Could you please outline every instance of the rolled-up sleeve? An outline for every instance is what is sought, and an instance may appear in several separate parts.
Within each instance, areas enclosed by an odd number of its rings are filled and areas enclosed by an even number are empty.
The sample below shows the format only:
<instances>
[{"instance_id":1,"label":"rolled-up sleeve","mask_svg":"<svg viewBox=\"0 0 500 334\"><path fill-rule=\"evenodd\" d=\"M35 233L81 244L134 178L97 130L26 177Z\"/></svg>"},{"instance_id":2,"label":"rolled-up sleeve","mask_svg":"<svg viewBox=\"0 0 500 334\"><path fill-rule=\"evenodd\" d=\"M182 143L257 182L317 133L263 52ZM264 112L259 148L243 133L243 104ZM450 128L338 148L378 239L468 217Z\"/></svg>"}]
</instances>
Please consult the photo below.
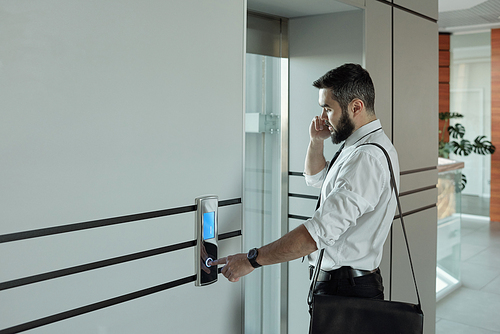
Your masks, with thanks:
<instances>
[{"instance_id":1,"label":"rolled-up sleeve","mask_svg":"<svg viewBox=\"0 0 500 334\"><path fill-rule=\"evenodd\" d=\"M364 152L355 152L353 156L346 165L342 166L331 190L323 201L321 205L311 218L304 223L304 225L316 243L319 250L334 245L341 235L352 226L356 225L357 219L365 213L373 210L379 201L383 188L387 181L387 174L384 169L379 160L368 153Z\"/></svg>"},{"instance_id":2,"label":"rolled-up sleeve","mask_svg":"<svg viewBox=\"0 0 500 334\"><path fill-rule=\"evenodd\" d=\"M327 162L324 168L318 173L314 175L308 175L304 173L303 174L305 178L306 185L311 186L317 188L321 188L322 185L325 178L327 174L327 170L328 162Z\"/></svg>"}]
</instances>

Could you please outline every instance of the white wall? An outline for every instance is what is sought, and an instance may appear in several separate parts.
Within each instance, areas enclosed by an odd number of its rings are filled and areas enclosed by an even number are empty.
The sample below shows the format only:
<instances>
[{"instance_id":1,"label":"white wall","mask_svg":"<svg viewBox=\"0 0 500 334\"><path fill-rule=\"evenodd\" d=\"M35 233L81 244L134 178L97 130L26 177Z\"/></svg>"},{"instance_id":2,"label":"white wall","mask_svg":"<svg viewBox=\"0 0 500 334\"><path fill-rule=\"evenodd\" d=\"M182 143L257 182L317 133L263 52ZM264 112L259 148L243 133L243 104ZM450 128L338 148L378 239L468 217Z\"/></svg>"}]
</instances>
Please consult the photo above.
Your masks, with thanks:
<instances>
[{"instance_id":1,"label":"white wall","mask_svg":"<svg viewBox=\"0 0 500 334\"><path fill-rule=\"evenodd\" d=\"M244 37L246 10L244 2L224 0L213 3L199 0L181 1L119 1L5 0L0 3L0 99L1 103L0 144L2 185L0 237L14 233L126 215L194 205L195 196L217 194L221 200L242 198ZM208 330L203 316L209 315L211 332L236 333L241 329L241 284L230 284L224 279L209 287L197 288L191 283L34 329L35 333L132 333L199 332ZM0 330L193 275L196 271L193 246L180 250L0 291ZM11 242L0 243L0 283L183 242L195 240L194 212ZM241 204L220 208L220 234L241 230ZM219 242L222 256L241 250L241 237L236 236ZM217 302L217 313L213 305L214 297Z\"/></svg>"}]
</instances>

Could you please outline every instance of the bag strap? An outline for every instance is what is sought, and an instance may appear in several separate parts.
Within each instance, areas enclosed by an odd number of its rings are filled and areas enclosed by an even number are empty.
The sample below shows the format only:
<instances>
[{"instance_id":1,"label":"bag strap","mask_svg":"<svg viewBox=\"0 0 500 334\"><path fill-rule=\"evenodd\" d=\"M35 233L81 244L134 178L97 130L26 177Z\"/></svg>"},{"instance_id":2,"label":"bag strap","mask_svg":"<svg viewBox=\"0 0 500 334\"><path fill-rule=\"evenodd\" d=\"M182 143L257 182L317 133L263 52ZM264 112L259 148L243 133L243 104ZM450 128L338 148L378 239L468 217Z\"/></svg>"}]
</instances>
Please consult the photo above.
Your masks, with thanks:
<instances>
[{"instance_id":1,"label":"bag strap","mask_svg":"<svg viewBox=\"0 0 500 334\"><path fill-rule=\"evenodd\" d=\"M418 302L419 309L421 309L421 303L418 289L411 256L410 249L406 232L402 211L399 197L399 193L397 187L390 157L386 150L379 144L375 143L367 143L357 146L371 145L379 147L383 152L387 160L390 172L391 178L391 188L394 190L396 198L399 216L401 223L406 246L413 279ZM322 249L319 254L317 262L312 280L308 297L308 303L311 309L314 290L315 286L318 278L322 260L324 253L324 249Z\"/></svg>"}]
</instances>

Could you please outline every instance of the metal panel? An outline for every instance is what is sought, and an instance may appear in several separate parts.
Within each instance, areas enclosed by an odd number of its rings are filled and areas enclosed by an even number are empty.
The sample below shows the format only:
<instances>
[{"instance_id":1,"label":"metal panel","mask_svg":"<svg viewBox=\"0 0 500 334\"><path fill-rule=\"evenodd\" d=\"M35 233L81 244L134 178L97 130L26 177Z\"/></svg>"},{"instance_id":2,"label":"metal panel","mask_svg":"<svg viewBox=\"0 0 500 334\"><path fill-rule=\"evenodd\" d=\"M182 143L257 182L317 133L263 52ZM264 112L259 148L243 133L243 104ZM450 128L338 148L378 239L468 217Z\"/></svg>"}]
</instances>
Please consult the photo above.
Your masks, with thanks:
<instances>
[{"instance_id":1,"label":"metal panel","mask_svg":"<svg viewBox=\"0 0 500 334\"><path fill-rule=\"evenodd\" d=\"M438 120L437 122L438 106L438 37L437 24L395 8L394 17L394 135L393 141L398 152L401 171L437 166Z\"/></svg>"}]
</instances>

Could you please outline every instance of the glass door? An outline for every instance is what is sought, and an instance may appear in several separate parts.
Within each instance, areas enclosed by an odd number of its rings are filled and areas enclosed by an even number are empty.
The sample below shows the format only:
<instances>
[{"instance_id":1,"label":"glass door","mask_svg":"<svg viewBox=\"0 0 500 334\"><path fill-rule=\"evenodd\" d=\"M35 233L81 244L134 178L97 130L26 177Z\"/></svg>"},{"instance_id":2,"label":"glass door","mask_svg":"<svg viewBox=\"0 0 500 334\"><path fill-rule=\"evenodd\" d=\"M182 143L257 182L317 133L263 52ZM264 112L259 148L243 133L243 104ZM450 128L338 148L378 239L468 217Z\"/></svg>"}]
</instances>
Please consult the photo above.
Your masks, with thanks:
<instances>
[{"instance_id":1,"label":"glass door","mask_svg":"<svg viewBox=\"0 0 500 334\"><path fill-rule=\"evenodd\" d=\"M463 118L450 120L450 125L462 124L465 130L464 138L472 142L479 136L486 136L486 140L491 140L491 35L488 31L480 33L452 35L450 39L451 62L450 67L450 111L462 114ZM491 172L491 155L480 155L473 153L467 156L450 154L450 159L466 163L462 173L466 176L468 181L462 193L463 213L485 216L489 216L489 207ZM453 140L460 142L460 138Z\"/></svg>"},{"instance_id":2,"label":"glass door","mask_svg":"<svg viewBox=\"0 0 500 334\"><path fill-rule=\"evenodd\" d=\"M283 193L283 164L282 125L283 115L287 120L288 59L254 54L246 54L246 93L245 176L244 203L244 244L247 249L258 247L276 240L282 235L283 225L282 221ZM281 333L280 323L283 298L282 290L283 286L282 278L286 279L282 272L283 265L261 267L245 278L245 333ZM281 112L285 108L285 115Z\"/></svg>"}]
</instances>

